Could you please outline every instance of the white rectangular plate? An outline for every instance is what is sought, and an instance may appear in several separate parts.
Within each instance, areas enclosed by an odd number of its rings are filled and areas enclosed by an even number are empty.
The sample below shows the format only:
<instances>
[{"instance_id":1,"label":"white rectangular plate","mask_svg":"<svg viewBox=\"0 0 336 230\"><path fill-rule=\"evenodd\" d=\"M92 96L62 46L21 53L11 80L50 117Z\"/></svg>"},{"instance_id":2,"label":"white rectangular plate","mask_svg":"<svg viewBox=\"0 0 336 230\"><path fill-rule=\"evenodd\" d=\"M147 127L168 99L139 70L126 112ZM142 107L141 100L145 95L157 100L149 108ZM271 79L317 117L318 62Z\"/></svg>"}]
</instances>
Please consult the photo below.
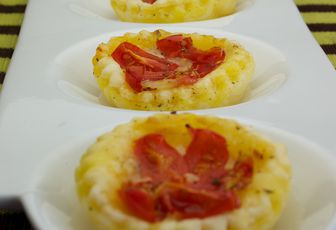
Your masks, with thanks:
<instances>
[{"instance_id":1,"label":"white rectangular plate","mask_svg":"<svg viewBox=\"0 0 336 230\"><path fill-rule=\"evenodd\" d=\"M95 1L83 0L30 0L26 12L18 43L7 74L0 101L0 185L0 206L9 205L16 199L25 196L34 190L30 181L35 181L39 167L59 155L53 150L62 147L70 146L74 140L84 134L99 134L108 127L112 127L116 124L130 120L133 116L148 115L152 112L133 111L106 107L98 104L93 96L91 102L81 98L83 92L75 92L72 84L78 84L79 90L85 89L94 95L98 92L92 78L90 60L94 53L94 43L107 41L105 34L115 34L120 29L126 30L159 27L165 26L119 22L108 7L108 0ZM225 18L199 22L173 24L165 28L173 30L178 26L186 28L191 31L203 31L219 35L225 34L233 39L242 42L257 58L257 77L253 84L257 86L262 79L282 75L286 78L276 78L272 90L260 96L257 91L255 100L249 100L245 103L229 107L195 111L196 113L242 117L257 121L267 126L274 126L302 136L322 146L332 152L336 152L335 132L336 128L336 74L335 70L304 24L292 0L249 0L245 2L240 0L240 12ZM69 92L69 85L63 84L65 80L71 83ZM77 50L82 47L89 50ZM267 59L271 56L277 58Z\"/></svg>"}]
</instances>

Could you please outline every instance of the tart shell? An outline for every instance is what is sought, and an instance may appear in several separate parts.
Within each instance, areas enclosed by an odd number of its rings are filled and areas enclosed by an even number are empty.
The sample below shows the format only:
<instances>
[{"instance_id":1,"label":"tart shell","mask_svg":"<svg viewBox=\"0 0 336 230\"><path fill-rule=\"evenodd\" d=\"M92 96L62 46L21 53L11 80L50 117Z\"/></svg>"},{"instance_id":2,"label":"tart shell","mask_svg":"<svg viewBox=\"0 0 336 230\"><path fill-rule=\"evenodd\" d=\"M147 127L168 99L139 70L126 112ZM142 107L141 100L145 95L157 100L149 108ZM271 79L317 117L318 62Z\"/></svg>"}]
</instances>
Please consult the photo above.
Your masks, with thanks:
<instances>
[{"instance_id":1,"label":"tart shell","mask_svg":"<svg viewBox=\"0 0 336 230\"><path fill-rule=\"evenodd\" d=\"M158 30L153 32L143 31L136 34L132 33L127 33L123 36L110 38L109 42L100 44L96 50L96 54L93 58L94 74L105 99L110 106L129 109L144 110L184 110L210 108L215 107L232 105L240 102L249 88L249 84L253 74L255 66L253 56L241 46L224 38L218 38L208 35L201 35L196 33L190 34L182 34L191 38L195 47L201 50L207 50L216 47L222 48L225 52L225 59L218 67L192 85L182 85L172 88L165 88L165 80L161 80L154 82L159 86L155 90L136 92L126 83L125 74L117 62L113 59L111 55L116 48L123 42L129 42L136 45L145 50L153 53L157 52L156 45L156 41L174 34L162 30Z\"/></svg>"},{"instance_id":2,"label":"tart shell","mask_svg":"<svg viewBox=\"0 0 336 230\"><path fill-rule=\"evenodd\" d=\"M244 126L232 120L213 117L188 114L159 114L144 118L135 119L126 124L120 125L110 132L98 138L96 142L84 154L76 171L76 182L78 195L84 206L100 229L134 229L147 230L180 229L193 230L197 229L204 230L268 230L272 228L279 217L285 205L291 184L291 167L287 157L286 150L284 146L266 138L257 133L249 127ZM137 164L133 152L133 144L135 140L151 133L159 133L165 136L167 142L182 154L190 140L190 136L185 126L187 124L196 128L209 129L221 135L226 139L231 163L235 162L239 157L244 156L252 157L254 166L254 173L251 183L238 194L241 201L241 207L231 212L201 219L196 218L192 219L176 220L168 218L156 223L149 223L134 216L128 212L119 198L118 191L122 184L137 174Z\"/></svg>"},{"instance_id":3,"label":"tart shell","mask_svg":"<svg viewBox=\"0 0 336 230\"><path fill-rule=\"evenodd\" d=\"M182 22L203 20L216 18L231 14L236 10L236 0L158 0L152 4L145 3L141 0L111 0L111 4L118 18L123 21L133 22L156 23L167 23Z\"/></svg>"}]
</instances>

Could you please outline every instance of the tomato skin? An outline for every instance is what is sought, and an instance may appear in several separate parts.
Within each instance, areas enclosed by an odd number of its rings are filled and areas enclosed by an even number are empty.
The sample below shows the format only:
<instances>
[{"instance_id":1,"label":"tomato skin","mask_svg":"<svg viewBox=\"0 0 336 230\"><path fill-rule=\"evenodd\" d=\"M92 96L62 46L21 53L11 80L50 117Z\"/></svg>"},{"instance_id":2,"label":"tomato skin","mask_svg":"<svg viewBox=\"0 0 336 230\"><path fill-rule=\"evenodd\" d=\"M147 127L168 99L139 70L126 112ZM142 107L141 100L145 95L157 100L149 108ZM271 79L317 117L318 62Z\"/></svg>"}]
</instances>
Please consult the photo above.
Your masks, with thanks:
<instances>
[{"instance_id":1,"label":"tomato skin","mask_svg":"<svg viewBox=\"0 0 336 230\"><path fill-rule=\"evenodd\" d=\"M185 154L184 158L188 166L189 171L201 176L207 174L211 174L212 171L217 168L224 168L224 167L228 160L229 154L228 155L226 140L220 135L214 132L209 130L199 129L188 128L193 137L192 141L188 147Z\"/></svg>"},{"instance_id":2,"label":"tomato skin","mask_svg":"<svg viewBox=\"0 0 336 230\"><path fill-rule=\"evenodd\" d=\"M182 35L173 35L157 41L156 43L157 47L162 53L165 57L171 58L178 57L184 57L184 54L188 52L192 47L192 42L191 38L185 38L184 39Z\"/></svg>"},{"instance_id":3,"label":"tomato skin","mask_svg":"<svg viewBox=\"0 0 336 230\"><path fill-rule=\"evenodd\" d=\"M126 80L130 87L137 92L141 92L143 90L142 87L141 82L147 80L155 81L164 79L174 71L178 66L178 65L163 58L154 55L147 52L132 44L127 42L123 42L116 48L112 54L113 59L125 70L125 74Z\"/></svg>"},{"instance_id":4,"label":"tomato skin","mask_svg":"<svg viewBox=\"0 0 336 230\"><path fill-rule=\"evenodd\" d=\"M129 183L123 186L119 193L122 200L132 214L136 215L136 216L149 222L155 222L164 219L169 213L178 219L195 218L203 218L225 212L231 211L241 206L240 203L234 191L229 190L225 191L212 191L196 189L182 184L167 182L159 186L156 193L151 193L142 188L141 184L133 184Z\"/></svg>"},{"instance_id":5,"label":"tomato skin","mask_svg":"<svg viewBox=\"0 0 336 230\"><path fill-rule=\"evenodd\" d=\"M137 158L140 163L140 174L145 177L151 177L153 184L161 183L166 180L172 179L177 180L182 180L181 178L187 171L187 167L184 161L182 156L172 147L167 143L162 135L158 134L149 134L140 139L136 141L135 145L134 152Z\"/></svg>"},{"instance_id":6,"label":"tomato skin","mask_svg":"<svg viewBox=\"0 0 336 230\"><path fill-rule=\"evenodd\" d=\"M245 188L251 182L253 175L253 162L252 158L247 157L243 159L238 159L232 168L226 170L226 165L228 161L229 155L226 141L224 137L210 130L193 128L187 124L186 126L192 138L184 156L167 143L163 135L152 133L144 136L135 141L134 148L134 153L139 165L139 175L146 182L126 182L119 192L122 200L131 213L140 218L150 222L154 222L159 221L170 215L177 219L196 218L203 218L231 211L240 207L240 201L237 192ZM187 180L186 174L192 175L195 180Z\"/></svg>"},{"instance_id":7,"label":"tomato skin","mask_svg":"<svg viewBox=\"0 0 336 230\"><path fill-rule=\"evenodd\" d=\"M146 3L152 4L156 2L156 0L141 0Z\"/></svg>"},{"instance_id":8,"label":"tomato skin","mask_svg":"<svg viewBox=\"0 0 336 230\"><path fill-rule=\"evenodd\" d=\"M137 186L135 186L130 183L126 184L126 186L125 184L119 192L119 194L122 200L129 210L131 212L135 215L147 221L151 222L155 222L158 218L156 214L155 207L155 201L151 195L147 192L143 190Z\"/></svg>"},{"instance_id":9,"label":"tomato skin","mask_svg":"<svg viewBox=\"0 0 336 230\"><path fill-rule=\"evenodd\" d=\"M128 42L123 42L116 48L112 54L112 56L118 63L122 63L123 66L131 66L135 64L140 63L145 66L151 68L155 71L166 70L174 70L177 66L175 63L169 62L164 58L162 58L147 52L136 46Z\"/></svg>"},{"instance_id":10,"label":"tomato skin","mask_svg":"<svg viewBox=\"0 0 336 230\"><path fill-rule=\"evenodd\" d=\"M218 47L214 47L209 50L205 51L196 49L192 44L192 39L189 37L184 37L181 35L173 35L157 41L157 48L162 52L164 56L171 58L179 57L180 58L184 58L190 60L192 64L191 68L176 79L178 85L188 85L193 84L211 72L219 66L223 61L225 57L225 53L222 49Z\"/></svg>"},{"instance_id":11,"label":"tomato skin","mask_svg":"<svg viewBox=\"0 0 336 230\"><path fill-rule=\"evenodd\" d=\"M160 196L157 201L160 202L162 207L168 212L172 213L175 217L179 219L192 218L203 218L214 215L233 210L240 206L239 200L233 191L210 191L203 189L195 189L191 187L179 184L166 183L168 184L163 185L160 191Z\"/></svg>"},{"instance_id":12,"label":"tomato skin","mask_svg":"<svg viewBox=\"0 0 336 230\"><path fill-rule=\"evenodd\" d=\"M190 60L194 63L193 65L195 66L206 63L209 66L214 66L218 65L218 62L222 62L225 56L225 52L219 47L214 47L206 51L200 50L194 47L192 43L192 39L189 37L184 37L181 35L173 35L157 41L157 48L162 52L165 57L173 58L176 57L185 58Z\"/></svg>"}]
</instances>

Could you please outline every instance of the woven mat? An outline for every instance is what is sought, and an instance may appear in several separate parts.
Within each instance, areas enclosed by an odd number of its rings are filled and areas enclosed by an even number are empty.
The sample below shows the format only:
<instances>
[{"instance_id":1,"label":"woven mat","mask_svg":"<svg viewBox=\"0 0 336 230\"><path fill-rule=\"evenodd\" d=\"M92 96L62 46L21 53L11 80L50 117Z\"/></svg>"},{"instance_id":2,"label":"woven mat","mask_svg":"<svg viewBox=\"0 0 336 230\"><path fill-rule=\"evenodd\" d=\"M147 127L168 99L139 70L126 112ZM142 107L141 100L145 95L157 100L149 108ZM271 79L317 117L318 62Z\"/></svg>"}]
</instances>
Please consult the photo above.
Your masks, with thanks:
<instances>
[{"instance_id":1,"label":"woven mat","mask_svg":"<svg viewBox=\"0 0 336 230\"><path fill-rule=\"evenodd\" d=\"M309 28L335 68L336 68L336 0L295 0L296 4ZM0 0L0 86L2 86L10 60L12 56L19 33L27 2L27 0ZM29 223L26 216L23 212L14 212L0 209L0 230L29 230L33 229Z\"/></svg>"}]
</instances>

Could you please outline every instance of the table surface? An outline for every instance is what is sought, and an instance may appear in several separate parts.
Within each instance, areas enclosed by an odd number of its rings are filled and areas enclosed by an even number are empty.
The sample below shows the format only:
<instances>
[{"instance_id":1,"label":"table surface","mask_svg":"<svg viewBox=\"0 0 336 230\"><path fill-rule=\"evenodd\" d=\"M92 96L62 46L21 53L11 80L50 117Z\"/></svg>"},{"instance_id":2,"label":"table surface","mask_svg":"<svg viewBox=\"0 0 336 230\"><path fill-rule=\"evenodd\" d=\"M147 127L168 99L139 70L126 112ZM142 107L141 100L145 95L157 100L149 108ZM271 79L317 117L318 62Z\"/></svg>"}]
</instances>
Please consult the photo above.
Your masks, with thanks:
<instances>
[{"instance_id":1,"label":"table surface","mask_svg":"<svg viewBox=\"0 0 336 230\"><path fill-rule=\"evenodd\" d=\"M305 22L319 44L335 68L336 68L336 0L294 0ZM24 17L24 13L26 8L27 0L0 0L0 88L2 85L6 75L6 71L10 62L20 30L20 26ZM22 211L12 211L0 209L0 229L19 229L26 230L33 229L26 216Z\"/></svg>"}]
</instances>

